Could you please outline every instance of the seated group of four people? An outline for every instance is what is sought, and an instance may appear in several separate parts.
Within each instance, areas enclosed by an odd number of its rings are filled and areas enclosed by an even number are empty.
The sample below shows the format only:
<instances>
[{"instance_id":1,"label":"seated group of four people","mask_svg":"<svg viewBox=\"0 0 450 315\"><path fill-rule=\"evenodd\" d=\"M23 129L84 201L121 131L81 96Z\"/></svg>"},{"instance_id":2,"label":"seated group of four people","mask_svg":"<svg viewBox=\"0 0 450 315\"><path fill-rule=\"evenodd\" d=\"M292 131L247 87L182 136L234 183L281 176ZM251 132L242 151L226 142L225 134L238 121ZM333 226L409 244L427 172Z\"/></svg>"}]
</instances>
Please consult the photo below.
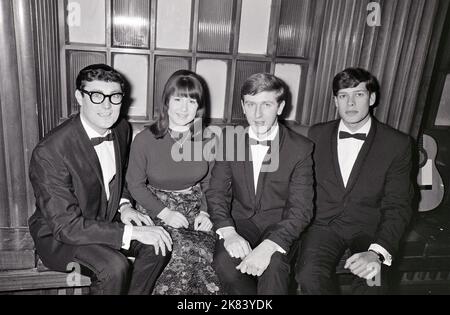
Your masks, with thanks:
<instances>
[{"instance_id":1,"label":"seated group of four people","mask_svg":"<svg viewBox=\"0 0 450 315\"><path fill-rule=\"evenodd\" d=\"M75 95L81 111L47 134L34 150L30 164L30 177L36 197L36 210L29 220L30 231L41 261L52 270L65 271L75 263L92 279L91 294L288 294L293 265L302 294L332 294L338 291L333 278L337 264L348 248L352 254L345 266L354 276L353 293L386 293L388 270L411 215L411 141L409 137L377 121L369 112L378 100L379 87L375 76L360 68L349 68L336 75L333 81L333 95L340 119L311 127L307 138L277 122L286 104L287 88L283 81L268 73L253 74L241 87L241 107L250 127L203 128L202 118L206 109L206 84L200 76L188 70L179 70L169 78L164 88L158 117L153 124L136 135L134 141L128 122L120 116L126 82L121 74L109 66L98 64L83 68L77 77ZM368 281L375 277L381 279L374 285ZM129 255L136 258L131 265Z\"/></svg>"}]
</instances>

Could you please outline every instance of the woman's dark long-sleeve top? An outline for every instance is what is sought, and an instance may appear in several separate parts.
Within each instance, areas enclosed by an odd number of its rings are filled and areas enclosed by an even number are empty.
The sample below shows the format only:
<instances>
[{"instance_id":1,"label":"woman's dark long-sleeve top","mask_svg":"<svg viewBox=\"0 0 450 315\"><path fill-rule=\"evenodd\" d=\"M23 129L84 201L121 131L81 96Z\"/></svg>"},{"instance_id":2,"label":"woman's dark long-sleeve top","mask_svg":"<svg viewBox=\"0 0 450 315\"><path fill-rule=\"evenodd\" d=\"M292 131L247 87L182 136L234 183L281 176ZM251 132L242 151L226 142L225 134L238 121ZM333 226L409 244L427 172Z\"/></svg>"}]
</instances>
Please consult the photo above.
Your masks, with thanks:
<instances>
[{"instance_id":1,"label":"woman's dark long-sleeve top","mask_svg":"<svg viewBox=\"0 0 450 315\"><path fill-rule=\"evenodd\" d=\"M173 191L186 189L200 183L203 191L206 189L209 179L209 171L212 167L203 156L203 149L208 140L191 140L190 137L184 141L184 134L178 142L171 137L169 131L163 138L157 139L150 130L146 128L136 136L131 146L129 162L126 178L128 188L134 199L142 206L149 211L151 217L156 217L165 207L147 187L149 185L158 189L169 190ZM203 196L200 211L207 211L206 203ZM183 144L183 152L180 148L180 144Z\"/></svg>"}]
</instances>

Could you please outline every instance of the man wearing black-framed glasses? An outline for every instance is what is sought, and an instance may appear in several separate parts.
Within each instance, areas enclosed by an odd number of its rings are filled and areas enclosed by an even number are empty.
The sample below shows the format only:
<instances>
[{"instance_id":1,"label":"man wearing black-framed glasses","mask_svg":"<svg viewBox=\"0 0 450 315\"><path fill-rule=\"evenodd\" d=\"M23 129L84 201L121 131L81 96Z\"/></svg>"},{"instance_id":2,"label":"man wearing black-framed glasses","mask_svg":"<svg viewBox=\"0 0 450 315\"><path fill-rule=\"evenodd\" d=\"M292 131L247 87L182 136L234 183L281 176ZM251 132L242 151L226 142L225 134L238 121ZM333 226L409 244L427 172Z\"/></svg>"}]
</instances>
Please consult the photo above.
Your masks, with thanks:
<instances>
[{"instance_id":1,"label":"man wearing black-framed glasses","mask_svg":"<svg viewBox=\"0 0 450 315\"><path fill-rule=\"evenodd\" d=\"M132 207L132 199L124 183L131 133L128 121L119 117L124 94L125 81L121 74L109 66L102 64L95 64L82 69L77 77L75 97L80 107L80 113L70 118L46 136L33 151L30 167L30 177L36 199L36 210L29 220L30 232L35 242L36 250L44 265L53 270L64 271L75 263L79 264L82 273L91 276L92 284L89 291L93 294L150 294L157 276L167 262L166 252L171 250L172 241L169 234L161 227L156 227L148 216L141 214ZM134 268L130 268L127 256L135 257Z\"/></svg>"},{"instance_id":2,"label":"man wearing black-framed glasses","mask_svg":"<svg viewBox=\"0 0 450 315\"><path fill-rule=\"evenodd\" d=\"M80 89L80 91L89 95L91 102L95 104L99 104L104 103L105 99L109 99L109 102L114 105L121 105L123 100L124 94L125 93L115 93L107 95L104 94L100 92L93 92L87 91L83 89Z\"/></svg>"}]
</instances>

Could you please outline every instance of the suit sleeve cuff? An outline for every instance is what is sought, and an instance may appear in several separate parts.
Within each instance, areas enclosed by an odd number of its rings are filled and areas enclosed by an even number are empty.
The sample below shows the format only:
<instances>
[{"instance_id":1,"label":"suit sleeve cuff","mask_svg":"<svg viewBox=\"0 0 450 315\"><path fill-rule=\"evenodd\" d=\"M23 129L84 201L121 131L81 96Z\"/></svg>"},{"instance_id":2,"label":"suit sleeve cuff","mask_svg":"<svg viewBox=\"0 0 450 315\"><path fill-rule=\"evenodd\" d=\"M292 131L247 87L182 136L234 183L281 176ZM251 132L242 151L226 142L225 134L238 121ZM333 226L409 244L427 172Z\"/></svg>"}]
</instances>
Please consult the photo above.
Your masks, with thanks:
<instances>
[{"instance_id":1,"label":"suit sleeve cuff","mask_svg":"<svg viewBox=\"0 0 450 315\"><path fill-rule=\"evenodd\" d=\"M124 231L122 239L122 249L127 250L130 248L131 239L132 235L133 227L130 225L125 225L124 227Z\"/></svg>"},{"instance_id":2,"label":"suit sleeve cuff","mask_svg":"<svg viewBox=\"0 0 450 315\"><path fill-rule=\"evenodd\" d=\"M269 239L265 239L264 242L265 242L271 246L273 246L274 247L276 251L280 252L282 254L286 254L286 251L279 245L273 241Z\"/></svg>"},{"instance_id":3,"label":"suit sleeve cuff","mask_svg":"<svg viewBox=\"0 0 450 315\"><path fill-rule=\"evenodd\" d=\"M121 210L121 205L129 203L130 204L131 204L130 200L126 198L121 198L119 203L119 207L118 211L120 214Z\"/></svg>"},{"instance_id":4,"label":"suit sleeve cuff","mask_svg":"<svg viewBox=\"0 0 450 315\"><path fill-rule=\"evenodd\" d=\"M370 245L369 249L381 254L385 259L383 263L384 264L388 266L391 266L392 262L392 257L388 251L383 247L378 244L374 244L376 243Z\"/></svg>"},{"instance_id":5,"label":"suit sleeve cuff","mask_svg":"<svg viewBox=\"0 0 450 315\"><path fill-rule=\"evenodd\" d=\"M218 233L219 239L223 239L224 237L224 233L231 232L233 231L236 232L235 228L233 226L230 226L226 227L220 228L216 231L217 235Z\"/></svg>"}]
</instances>

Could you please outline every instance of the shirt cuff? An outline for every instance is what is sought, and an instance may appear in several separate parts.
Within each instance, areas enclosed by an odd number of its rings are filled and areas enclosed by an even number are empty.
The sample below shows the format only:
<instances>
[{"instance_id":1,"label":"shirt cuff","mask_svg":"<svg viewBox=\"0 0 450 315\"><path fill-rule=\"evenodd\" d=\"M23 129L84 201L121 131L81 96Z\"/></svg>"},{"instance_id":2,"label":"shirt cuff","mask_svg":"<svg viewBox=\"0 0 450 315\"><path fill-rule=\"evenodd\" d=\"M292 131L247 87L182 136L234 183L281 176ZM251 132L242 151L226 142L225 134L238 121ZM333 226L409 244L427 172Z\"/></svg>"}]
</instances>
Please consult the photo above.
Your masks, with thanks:
<instances>
[{"instance_id":1,"label":"shirt cuff","mask_svg":"<svg viewBox=\"0 0 450 315\"><path fill-rule=\"evenodd\" d=\"M124 203L129 203L131 204L130 200L126 198L121 198L119 203L119 207L118 211L119 213L121 212L120 205Z\"/></svg>"},{"instance_id":2,"label":"shirt cuff","mask_svg":"<svg viewBox=\"0 0 450 315\"><path fill-rule=\"evenodd\" d=\"M277 251L281 253L282 254L286 254L286 252L283 248L273 241L268 239L265 239L264 242L270 242L271 245L275 246L276 250Z\"/></svg>"},{"instance_id":3,"label":"shirt cuff","mask_svg":"<svg viewBox=\"0 0 450 315\"><path fill-rule=\"evenodd\" d=\"M219 235L219 239L223 239L224 237L223 238L223 233L228 231L232 231L236 232L235 228L231 226L227 227L220 228L215 232Z\"/></svg>"},{"instance_id":4,"label":"shirt cuff","mask_svg":"<svg viewBox=\"0 0 450 315\"><path fill-rule=\"evenodd\" d=\"M200 211L201 214L203 214L209 218L210 216L208 212L204 211Z\"/></svg>"},{"instance_id":5,"label":"shirt cuff","mask_svg":"<svg viewBox=\"0 0 450 315\"><path fill-rule=\"evenodd\" d=\"M130 248L131 238L132 236L133 226L129 225L125 225L124 227L124 231L122 241L122 249L127 250Z\"/></svg>"},{"instance_id":6,"label":"shirt cuff","mask_svg":"<svg viewBox=\"0 0 450 315\"><path fill-rule=\"evenodd\" d=\"M392 257L386 249L381 246L377 244L371 244L369 248L369 249L381 254L385 259L383 263L384 264L388 266L391 266L392 262Z\"/></svg>"}]
</instances>

